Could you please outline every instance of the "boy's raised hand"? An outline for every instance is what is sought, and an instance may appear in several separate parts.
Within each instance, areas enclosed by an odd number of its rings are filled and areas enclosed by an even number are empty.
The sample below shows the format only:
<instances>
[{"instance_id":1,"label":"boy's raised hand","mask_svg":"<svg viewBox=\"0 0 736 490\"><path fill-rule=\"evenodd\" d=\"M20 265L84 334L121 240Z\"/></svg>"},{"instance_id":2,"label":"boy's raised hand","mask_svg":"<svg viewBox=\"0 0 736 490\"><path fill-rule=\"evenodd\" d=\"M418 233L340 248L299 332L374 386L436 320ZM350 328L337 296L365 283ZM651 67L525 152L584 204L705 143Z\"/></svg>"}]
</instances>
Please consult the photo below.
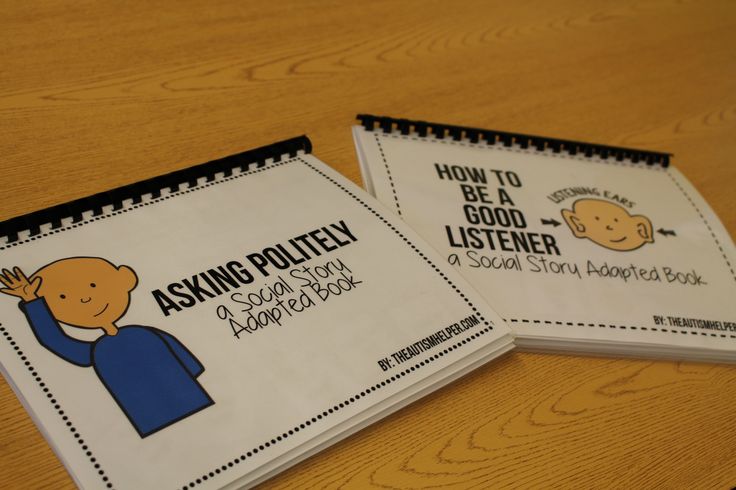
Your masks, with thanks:
<instances>
[{"instance_id":1,"label":"boy's raised hand","mask_svg":"<svg viewBox=\"0 0 736 490\"><path fill-rule=\"evenodd\" d=\"M7 269L2 269L0 276L0 282L7 287L0 289L0 292L21 298L24 302L28 302L37 299L37 292L41 284L41 278L37 277L31 282L24 274L19 267L13 267L13 273Z\"/></svg>"}]
</instances>

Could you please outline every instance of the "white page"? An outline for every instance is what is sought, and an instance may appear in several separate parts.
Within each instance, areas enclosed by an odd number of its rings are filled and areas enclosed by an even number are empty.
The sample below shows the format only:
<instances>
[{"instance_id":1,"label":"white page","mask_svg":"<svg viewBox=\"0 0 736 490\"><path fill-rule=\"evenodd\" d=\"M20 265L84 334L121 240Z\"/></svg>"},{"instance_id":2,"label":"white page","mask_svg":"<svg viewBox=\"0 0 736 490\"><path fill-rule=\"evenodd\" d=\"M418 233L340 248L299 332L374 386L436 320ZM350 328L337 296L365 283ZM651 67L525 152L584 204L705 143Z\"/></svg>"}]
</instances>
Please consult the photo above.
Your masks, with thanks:
<instances>
[{"instance_id":1,"label":"white page","mask_svg":"<svg viewBox=\"0 0 736 490\"><path fill-rule=\"evenodd\" d=\"M459 140L353 128L362 168L368 170L376 197L406 221L477 288L517 333L518 343L539 348L547 341L567 343L568 350L581 351L580 341L607 343L609 352L622 352L621 344L641 343L651 347L635 351L640 356L672 348L693 349L694 357L736 361L736 282L734 244L705 201L676 168L558 153ZM604 220L611 209L622 223L633 222L628 229L616 225L622 236L589 235L595 231L593 223L578 237L564 217L563 210L578 211L572 223L580 223L588 205ZM479 235L481 240L463 241L462 232ZM618 240L629 233L628 244L604 240ZM485 230L490 228L491 244ZM512 242L514 232L520 243Z\"/></svg>"},{"instance_id":2,"label":"white page","mask_svg":"<svg viewBox=\"0 0 736 490\"><path fill-rule=\"evenodd\" d=\"M121 336L128 324L152 327L175 337L205 367L195 380L214 402L142 437L97 374L98 368L76 366L40 345L13 296L0 296L1 366L80 486L87 488L216 488L235 482L243 485L323 444L357 424L388 411L390 407L419 392L424 379L435 379L434 384L468 368L462 360L482 354L484 360L509 349L510 335L504 323L463 280L399 220L386 213L378 203L311 155L301 155L259 168L152 199L73 224L67 220L58 232L44 227L41 237L20 236L20 241L0 246L1 267L18 266L29 275L52 261L72 257L102 257L116 266L125 265L134 270L139 282L130 294L130 306L118 324ZM200 274L200 285L214 295L178 311L152 292L159 290L175 302L189 302L171 291L185 292L184 279L194 282L194 276L237 260L253 277L253 281L217 295ZM281 311L280 325L272 322L236 337L229 318L245 324L248 295L260 294L267 299L277 282L290 287L279 297L287 307L266 301L274 317L274 307ZM318 257L303 240L301 248L309 258L300 264L262 264L261 258L282 246L296 259L300 253L290 240L316 230L311 245L322 252ZM100 336L100 331L62 326L69 336L90 341ZM78 298L97 304L97 286ZM414 346L415 357L401 350ZM296 308L286 312L290 300L295 300ZM266 311L260 306L253 306L250 313ZM318 238L331 250L319 249ZM433 341L415 345L433 334ZM65 299L75 300L75 289Z\"/></svg>"}]
</instances>

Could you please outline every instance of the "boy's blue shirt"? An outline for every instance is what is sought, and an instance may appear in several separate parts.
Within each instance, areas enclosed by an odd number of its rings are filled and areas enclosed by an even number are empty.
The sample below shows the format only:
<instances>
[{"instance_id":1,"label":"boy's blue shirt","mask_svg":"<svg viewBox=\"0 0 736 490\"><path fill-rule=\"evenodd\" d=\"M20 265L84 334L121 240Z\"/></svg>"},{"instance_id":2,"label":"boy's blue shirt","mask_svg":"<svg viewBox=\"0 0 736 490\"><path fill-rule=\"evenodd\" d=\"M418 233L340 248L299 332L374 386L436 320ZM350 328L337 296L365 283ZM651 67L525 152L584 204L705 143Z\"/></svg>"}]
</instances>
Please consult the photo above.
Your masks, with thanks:
<instances>
[{"instance_id":1,"label":"boy's blue shirt","mask_svg":"<svg viewBox=\"0 0 736 490\"><path fill-rule=\"evenodd\" d=\"M120 327L116 335L104 335L92 343L71 338L62 329L51 313L44 299L39 298L20 305L38 341L47 349L69 362L82 367L92 366L105 386L133 425L141 437L145 437L214 403L195 378L204 371L204 367L188 349L172 335L151 327L133 325Z\"/></svg>"}]
</instances>

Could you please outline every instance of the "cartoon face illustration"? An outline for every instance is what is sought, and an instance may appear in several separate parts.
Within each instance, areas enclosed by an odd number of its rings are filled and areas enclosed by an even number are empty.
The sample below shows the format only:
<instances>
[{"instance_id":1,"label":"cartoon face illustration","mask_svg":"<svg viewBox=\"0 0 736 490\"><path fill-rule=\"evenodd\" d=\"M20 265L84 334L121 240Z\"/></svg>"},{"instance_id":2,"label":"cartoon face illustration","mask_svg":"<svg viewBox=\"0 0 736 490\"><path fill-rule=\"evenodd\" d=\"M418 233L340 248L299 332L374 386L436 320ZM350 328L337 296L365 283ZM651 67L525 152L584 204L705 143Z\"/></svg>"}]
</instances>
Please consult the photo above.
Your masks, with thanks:
<instances>
[{"instance_id":1,"label":"cartoon face illustration","mask_svg":"<svg viewBox=\"0 0 736 490\"><path fill-rule=\"evenodd\" d=\"M565 209L561 211L566 223L577 238L587 238L597 244L609 249L619 251L629 251L637 249L645 244L654 242L651 221L643 215L630 215L626 209L614 203L598 199L580 199L574 203L572 210Z\"/></svg>"},{"instance_id":2,"label":"cartoon face illustration","mask_svg":"<svg viewBox=\"0 0 736 490\"><path fill-rule=\"evenodd\" d=\"M138 283L138 279L133 270L124 265L117 267L104 259L88 257L78 257L57 261L47 265L35 273L31 279L42 278L37 294L44 297L49 308L56 319L69 325L86 328L98 328L113 324L124 315L130 302L130 293Z\"/></svg>"}]
</instances>

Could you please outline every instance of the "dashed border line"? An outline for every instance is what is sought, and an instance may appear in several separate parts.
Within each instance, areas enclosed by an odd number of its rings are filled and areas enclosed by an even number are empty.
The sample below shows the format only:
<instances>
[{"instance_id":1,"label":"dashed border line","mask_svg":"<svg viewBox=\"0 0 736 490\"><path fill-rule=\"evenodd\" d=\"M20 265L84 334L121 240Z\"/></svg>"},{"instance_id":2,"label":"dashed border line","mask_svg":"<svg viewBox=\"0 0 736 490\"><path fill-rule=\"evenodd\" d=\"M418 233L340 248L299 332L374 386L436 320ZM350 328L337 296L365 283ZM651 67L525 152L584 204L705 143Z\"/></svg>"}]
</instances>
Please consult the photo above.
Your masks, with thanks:
<instances>
[{"instance_id":1,"label":"dashed border line","mask_svg":"<svg viewBox=\"0 0 736 490\"><path fill-rule=\"evenodd\" d=\"M336 404L297 425L285 432L257 446L235 458L181 487L182 490L186 490L194 488L198 485L222 473L264 450L275 445L309 426L346 407L411 373L441 358L462 346L479 338L492 330L492 326L487 326L466 338L415 364L392 376L387 378Z\"/></svg>"},{"instance_id":2,"label":"dashed border line","mask_svg":"<svg viewBox=\"0 0 736 490\"><path fill-rule=\"evenodd\" d=\"M385 156L384 151L379 139L378 133L374 133L375 140L379 150L382 159L384 163L385 168L388 178L397 210L397 214L400 216L402 215L397 193L391 172Z\"/></svg>"},{"instance_id":3,"label":"dashed border line","mask_svg":"<svg viewBox=\"0 0 736 490\"><path fill-rule=\"evenodd\" d=\"M56 398L47 386L43 379L5 327L0 322L0 335L1 333L16 353L40 388L64 424L68 429L85 455L91 463L107 489L114 489L113 485L87 444L81 436L76 428L64 411Z\"/></svg>"},{"instance_id":4,"label":"dashed border line","mask_svg":"<svg viewBox=\"0 0 736 490\"><path fill-rule=\"evenodd\" d=\"M731 273L733 279L736 281L736 272L733 266L729 260L722 246L710 224L707 220L704 215L684 188L670 172L666 172L672 181L690 203L701 219L710 233L726 264Z\"/></svg>"},{"instance_id":5,"label":"dashed border line","mask_svg":"<svg viewBox=\"0 0 736 490\"><path fill-rule=\"evenodd\" d=\"M699 335L707 337L715 337L736 339L736 335L730 334L718 334L707 332L701 332L689 330L688 331L682 330L627 325L600 323L564 321L560 321L533 319L523 319L511 318L503 320L513 323L522 323L540 325L577 326L594 328L594 327L614 329L633 330L660 332L688 335Z\"/></svg>"}]
</instances>

